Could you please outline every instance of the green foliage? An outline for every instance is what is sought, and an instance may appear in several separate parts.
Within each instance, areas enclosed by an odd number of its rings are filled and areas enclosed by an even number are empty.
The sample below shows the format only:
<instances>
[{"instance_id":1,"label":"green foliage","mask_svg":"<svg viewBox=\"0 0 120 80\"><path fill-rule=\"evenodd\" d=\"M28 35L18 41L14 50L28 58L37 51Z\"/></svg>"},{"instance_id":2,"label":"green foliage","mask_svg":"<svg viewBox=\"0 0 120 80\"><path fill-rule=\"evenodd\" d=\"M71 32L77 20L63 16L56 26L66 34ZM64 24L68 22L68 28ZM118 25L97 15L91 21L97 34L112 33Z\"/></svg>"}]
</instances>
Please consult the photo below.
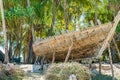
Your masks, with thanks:
<instances>
[{"instance_id":1,"label":"green foliage","mask_svg":"<svg viewBox=\"0 0 120 80\"><path fill-rule=\"evenodd\" d=\"M120 22L117 27L117 28L116 32L119 33L120 31Z\"/></svg>"},{"instance_id":2,"label":"green foliage","mask_svg":"<svg viewBox=\"0 0 120 80\"><path fill-rule=\"evenodd\" d=\"M0 41L0 47L2 45L3 46L4 39L2 38L4 37L0 37L1 38Z\"/></svg>"},{"instance_id":3,"label":"green foliage","mask_svg":"<svg viewBox=\"0 0 120 80\"><path fill-rule=\"evenodd\" d=\"M19 0L4 0L5 13L5 17L7 21L6 21L7 26L11 27L11 25L14 29L14 26L20 25L20 26L24 24L25 23L29 24L31 26L32 23L33 25L34 23L35 27L39 25L43 24L43 32L41 33L46 32L41 36L43 36L47 34L52 23L52 15L53 1L55 0L46 0L42 1L37 0L31 1L31 6L29 7L27 7L27 1ZM89 0L91 1L85 0L87 1L80 0L76 0L74 1L68 1L67 4L67 9L68 25L70 30L74 30L75 28L75 22L78 21L83 12L86 16L85 19L85 23L89 23L90 20L94 20L95 11L94 6L94 0ZM98 19L100 19L102 23L108 22L113 20L113 16L115 13L115 9L113 12L113 9L111 10L108 9L108 7L110 3L108 0L99 0L97 1L98 7ZM55 27L61 31L63 29L65 29L64 16L63 12L64 10L64 1L58 1L56 0L56 8L57 6L56 13L57 13L55 18ZM115 0L111 2L115 3L113 4L115 5L119 1ZM21 23L21 25L16 23L16 24L14 23L15 21L19 23ZM53 35L55 32L54 30ZM19 20L21 19L22 21ZM24 1L24 5L23 3Z\"/></svg>"},{"instance_id":4,"label":"green foliage","mask_svg":"<svg viewBox=\"0 0 120 80\"><path fill-rule=\"evenodd\" d=\"M64 33L65 29L64 10L64 0L30 0L30 7L28 7L27 2L27 0L3 0L4 7L5 19L6 23L8 40L10 40L9 34L12 38L12 43L16 43L20 42L22 46L26 47L28 43L28 40L27 42L30 32L31 34L31 27L33 26L35 33L34 33L37 38L46 38L50 29L52 22L54 1L55 1L56 12L55 17L55 22L52 35L58 35ZM90 26L89 21L92 20L95 22L95 0L71 0L67 0L66 10L68 23L68 27L70 31L75 30L76 28L76 23L79 23L81 28L82 29L83 29ZM96 0L98 2L96 2L98 9L98 20L99 18L102 23L110 22L108 21L113 21L113 19L115 15L119 8L119 6L120 0ZM1 16L0 14L0 31L2 31ZM0 42L3 43L3 37L0 37ZM118 25L117 32L120 32L120 28ZM83 16L84 14L84 19L81 20L80 17ZM15 45L14 47L16 47ZM24 49L25 51L25 48Z\"/></svg>"}]
</instances>

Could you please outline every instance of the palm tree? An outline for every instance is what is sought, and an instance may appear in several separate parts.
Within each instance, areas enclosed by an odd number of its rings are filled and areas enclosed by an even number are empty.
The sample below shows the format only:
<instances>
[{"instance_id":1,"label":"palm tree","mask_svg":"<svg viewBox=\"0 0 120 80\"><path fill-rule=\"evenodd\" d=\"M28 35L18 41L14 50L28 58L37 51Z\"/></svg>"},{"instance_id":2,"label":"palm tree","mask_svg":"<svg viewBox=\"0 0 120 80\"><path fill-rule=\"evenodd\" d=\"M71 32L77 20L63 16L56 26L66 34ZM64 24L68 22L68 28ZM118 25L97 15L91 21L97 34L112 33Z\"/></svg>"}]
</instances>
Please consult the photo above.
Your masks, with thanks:
<instances>
[{"instance_id":1,"label":"palm tree","mask_svg":"<svg viewBox=\"0 0 120 80\"><path fill-rule=\"evenodd\" d=\"M67 18L67 14L66 10L67 0L64 0L64 18L65 22L66 30L68 30L68 23Z\"/></svg>"},{"instance_id":2,"label":"palm tree","mask_svg":"<svg viewBox=\"0 0 120 80\"><path fill-rule=\"evenodd\" d=\"M6 29L5 20L4 16L4 12L2 0L0 0L0 5L2 17L2 25L3 29L4 41L5 54L5 58L4 62L7 63L9 63L8 50L7 40Z\"/></svg>"},{"instance_id":3,"label":"palm tree","mask_svg":"<svg viewBox=\"0 0 120 80\"><path fill-rule=\"evenodd\" d=\"M33 61L35 54L34 56L32 45L34 40L35 40L34 36L34 32L33 23L31 23L30 26L30 30L28 32L27 38L28 36L27 41L27 48L24 58L25 56L25 63L33 63ZM27 0L27 6L30 7L31 5L30 4L30 0Z\"/></svg>"},{"instance_id":4,"label":"palm tree","mask_svg":"<svg viewBox=\"0 0 120 80\"><path fill-rule=\"evenodd\" d=\"M52 36L52 33L55 21L56 9L56 0L53 0L53 4L52 15L52 22L50 30L48 34L48 36Z\"/></svg>"}]
</instances>

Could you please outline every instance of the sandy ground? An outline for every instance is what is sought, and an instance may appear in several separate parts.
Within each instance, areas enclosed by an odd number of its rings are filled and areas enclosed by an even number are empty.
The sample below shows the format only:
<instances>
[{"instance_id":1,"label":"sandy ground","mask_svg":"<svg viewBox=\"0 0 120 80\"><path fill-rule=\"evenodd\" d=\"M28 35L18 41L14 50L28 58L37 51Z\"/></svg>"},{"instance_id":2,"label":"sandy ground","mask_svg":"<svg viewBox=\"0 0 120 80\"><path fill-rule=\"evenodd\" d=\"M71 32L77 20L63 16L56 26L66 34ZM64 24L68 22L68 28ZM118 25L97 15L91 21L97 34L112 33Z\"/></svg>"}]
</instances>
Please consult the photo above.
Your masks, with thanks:
<instances>
[{"instance_id":1,"label":"sandy ground","mask_svg":"<svg viewBox=\"0 0 120 80\"><path fill-rule=\"evenodd\" d=\"M41 67L38 65L18 65L19 67L25 71L26 71L27 75L28 76L23 79L24 80L44 80L44 76L39 69ZM101 71L103 75L107 75L111 76L112 72L111 74L111 69L110 64L102 64L102 68ZM115 78L117 78L117 80L120 80L120 64L115 64L113 65ZM92 74L93 73L92 75L95 76L97 74L99 74L99 65L97 64L93 64ZM44 71L46 69L45 67Z\"/></svg>"},{"instance_id":2,"label":"sandy ground","mask_svg":"<svg viewBox=\"0 0 120 80\"><path fill-rule=\"evenodd\" d=\"M112 73L110 64L102 64L101 74L102 72L102 74L112 76ZM115 78L117 78L117 80L120 80L120 64L114 64L113 66ZM97 67L93 69L92 72L96 74L99 74L99 65L97 64L93 64Z\"/></svg>"}]
</instances>

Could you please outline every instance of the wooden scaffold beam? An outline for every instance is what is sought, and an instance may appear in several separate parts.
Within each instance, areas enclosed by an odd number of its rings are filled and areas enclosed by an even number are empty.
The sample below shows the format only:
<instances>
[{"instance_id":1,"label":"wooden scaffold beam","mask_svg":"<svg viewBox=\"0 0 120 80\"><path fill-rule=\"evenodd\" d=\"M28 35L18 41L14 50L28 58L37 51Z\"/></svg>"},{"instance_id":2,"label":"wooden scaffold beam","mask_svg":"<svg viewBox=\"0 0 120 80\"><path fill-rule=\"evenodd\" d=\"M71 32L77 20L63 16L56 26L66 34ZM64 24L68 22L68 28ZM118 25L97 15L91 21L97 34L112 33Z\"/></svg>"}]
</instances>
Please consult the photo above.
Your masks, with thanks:
<instances>
[{"instance_id":1,"label":"wooden scaffold beam","mask_svg":"<svg viewBox=\"0 0 120 80\"><path fill-rule=\"evenodd\" d=\"M98 60L99 58L102 54L105 49L106 49L109 41L110 43L114 35L115 31L117 27L118 22L119 24L120 18L120 10L114 19L112 27L105 40L104 41L102 46L98 53L97 58Z\"/></svg>"}]
</instances>

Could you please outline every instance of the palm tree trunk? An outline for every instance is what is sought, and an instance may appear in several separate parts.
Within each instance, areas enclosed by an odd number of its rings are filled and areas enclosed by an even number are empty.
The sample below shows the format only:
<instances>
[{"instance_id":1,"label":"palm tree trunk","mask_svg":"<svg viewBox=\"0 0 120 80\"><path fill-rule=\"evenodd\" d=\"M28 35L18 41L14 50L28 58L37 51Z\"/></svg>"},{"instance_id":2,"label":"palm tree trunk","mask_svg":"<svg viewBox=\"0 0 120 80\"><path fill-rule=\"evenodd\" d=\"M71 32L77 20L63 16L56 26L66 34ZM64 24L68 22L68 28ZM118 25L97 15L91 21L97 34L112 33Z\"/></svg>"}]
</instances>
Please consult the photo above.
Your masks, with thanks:
<instances>
[{"instance_id":1,"label":"palm tree trunk","mask_svg":"<svg viewBox=\"0 0 120 80\"><path fill-rule=\"evenodd\" d=\"M99 24L98 23L97 21L98 17L98 8L97 1L95 0L95 25Z\"/></svg>"},{"instance_id":2,"label":"palm tree trunk","mask_svg":"<svg viewBox=\"0 0 120 80\"><path fill-rule=\"evenodd\" d=\"M52 15L53 15L52 18L52 22L50 30L48 34L48 36L51 36L52 34L53 29L55 20L56 8L56 4L55 0L53 0L53 4Z\"/></svg>"},{"instance_id":3,"label":"palm tree trunk","mask_svg":"<svg viewBox=\"0 0 120 80\"><path fill-rule=\"evenodd\" d=\"M66 8L67 0L64 0L64 16L65 22L66 30L68 30L68 24L67 17Z\"/></svg>"},{"instance_id":4,"label":"palm tree trunk","mask_svg":"<svg viewBox=\"0 0 120 80\"><path fill-rule=\"evenodd\" d=\"M9 38L10 44L8 52L9 58L9 62L12 62L12 44L13 44L11 35L9 35Z\"/></svg>"},{"instance_id":5,"label":"palm tree trunk","mask_svg":"<svg viewBox=\"0 0 120 80\"><path fill-rule=\"evenodd\" d=\"M34 54L33 50L32 45L35 39L34 34L34 29L33 24L29 25L31 26L31 31L29 33L29 39L27 44L28 46L26 47L28 47L27 51L28 49L27 53L28 51L27 59L27 63L32 63L33 61L34 56L33 58ZM30 6L30 0L27 0L27 4L29 8Z\"/></svg>"},{"instance_id":6,"label":"palm tree trunk","mask_svg":"<svg viewBox=\"0 0 120 80\"><path fill-rule=\"evenodd\" d=\"M30 6L30 0L27 0L27 4L29 8Z\"/></svg>"},{"instance_id":7,"label":"palm tree trunk","mask_svg":"<svg viewBox=\"0 0 120 80\"><path fill-rule=\"evenodd\" d=\"M28 59L27 63L32 63L33 50L32 45L33 43L32 32L30 32L28 44Z\"/></svg>"},{"instance_id":8,"label":"palm tree trunk","mask_svg":"<svg viewBox=\"0 0 120 80\"><path fill-rule=\"evenodd\" d=\"M34 30L34 26L33 28L34 25L32 23L31 29L32 33L33 41L35 41ZM30 6L30 0L27 0L27 4L29 8Z\"/></svg>"},{"instance_id":9,"label":"palm tree trunk","mask_svg":"<svg viewBox=\"0 0 120 80\"><path fill-rule=\"evenodd\" d=\"M2 17L2 24L4 37L4 41L5 53L5 58L4 62L7 63L9 63L8 50L7 40L6 29L5 20L4 16L4 12L2 0L0 0L0 3L1 7L0 5Z\"/></svg>"}]
</instances>

